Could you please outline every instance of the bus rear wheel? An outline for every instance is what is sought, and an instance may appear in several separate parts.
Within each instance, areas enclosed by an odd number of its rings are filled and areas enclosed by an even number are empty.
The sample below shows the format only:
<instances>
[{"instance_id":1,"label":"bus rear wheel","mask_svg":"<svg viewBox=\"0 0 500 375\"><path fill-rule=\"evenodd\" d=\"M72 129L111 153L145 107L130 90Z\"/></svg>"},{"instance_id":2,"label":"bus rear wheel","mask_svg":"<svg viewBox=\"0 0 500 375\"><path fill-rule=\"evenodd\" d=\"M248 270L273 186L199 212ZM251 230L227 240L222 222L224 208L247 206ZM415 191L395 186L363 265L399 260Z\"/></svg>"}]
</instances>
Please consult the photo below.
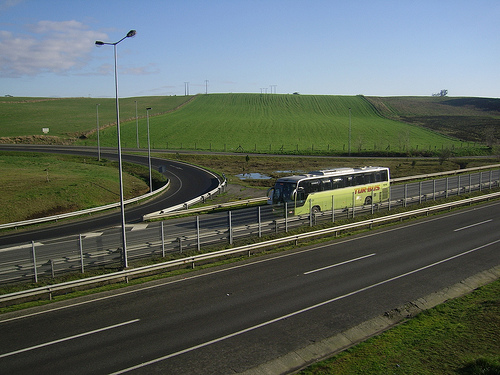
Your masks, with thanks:
<instances>
[{"instance_id":1,"label":"bus rear wheel","mask_svg":"<svg viewBox=\"0 0 500 375\"><path fill-rule=\"evenodd\" d=\"M315 206L313 207L312 208L312 213L315 214L320 212L320 208L319 206Z\"/></svg>"}]
</instances>

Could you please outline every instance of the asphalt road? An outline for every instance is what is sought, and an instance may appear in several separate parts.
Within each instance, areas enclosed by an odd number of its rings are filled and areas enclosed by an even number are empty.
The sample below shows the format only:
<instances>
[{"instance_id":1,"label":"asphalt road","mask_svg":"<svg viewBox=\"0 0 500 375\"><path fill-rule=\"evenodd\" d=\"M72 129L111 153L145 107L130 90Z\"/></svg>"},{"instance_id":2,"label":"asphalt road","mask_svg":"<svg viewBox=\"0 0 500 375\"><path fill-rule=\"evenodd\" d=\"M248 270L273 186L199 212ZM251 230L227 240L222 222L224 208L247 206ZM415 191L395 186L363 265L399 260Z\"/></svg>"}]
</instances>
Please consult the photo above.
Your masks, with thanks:
<instances>
[{"instance_id":1,"label":"asphalt road","mask_svg":"<svg viewBox=\"0 0 500 375\"><path fill-rule=\"evenodd\" d=\"M165 170L163 174L170 180L170 187L166 192L145 203L127 206L125 211L126 223L133 223L142 222L142 215L183 203L214 189L219 185L218 179L211 173L195 166L171 160L156 158L152 158L152 168L157 170L162 166ZM119 209L105 214L96 214L89 220L71 220L60 223L55 226L45 226L41 229L29 230L29 238L35 238L39 240L58 237L62 235L76 234L98 230L121 224L120 213ZM34 145L0 145L0 150L8 150L75 154L96 157L96 151L87 147L38 146ZM9 245L24 242L28 239L26 232L22 231L18 233L11 233L0 236L0 246ZM122 153L122 160L148 166L148 157ZM118 157L115 149L101 149L101 157L115 161Z\"/></svg>"},{"instance_id":2,"label":"asphalt road","mask_svg":"<svg viewBox=\"0 0 500 375\"><path fill-rule=\"evenodd\" d=\"M121 373L148 374L219 374L241 372L319 340L329 337L405 303L432 293L500 263L500 203L494 202L456 212L419 220L405 225L378 230L328 243L281 253L219 268L215 268L125 289L0 316L0 369L7 374L98 374Z\"/></svg>"}]
</instances>

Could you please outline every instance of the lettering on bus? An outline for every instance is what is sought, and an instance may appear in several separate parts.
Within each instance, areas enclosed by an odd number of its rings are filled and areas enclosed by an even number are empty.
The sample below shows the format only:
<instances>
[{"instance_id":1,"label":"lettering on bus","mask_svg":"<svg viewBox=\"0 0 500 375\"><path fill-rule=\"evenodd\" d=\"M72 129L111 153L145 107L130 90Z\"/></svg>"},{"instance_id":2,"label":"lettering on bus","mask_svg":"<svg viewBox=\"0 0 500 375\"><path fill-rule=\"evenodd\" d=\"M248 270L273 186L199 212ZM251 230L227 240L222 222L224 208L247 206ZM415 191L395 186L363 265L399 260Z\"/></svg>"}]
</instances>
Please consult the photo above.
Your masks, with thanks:
<instances>
[{"instance_id":1,"label":"lettering on bus","mask_svg":"<svg viewBox=\"0 0 500 375\"><path fill-rule=\"evenodd\" d=\"M355 194L359 194L363 193L372 192L372 191L374 192L380 190L380 185L375 185L377 186L372 186L360 188L356 188L355 190Z\"/></svg>"}]
</instances>

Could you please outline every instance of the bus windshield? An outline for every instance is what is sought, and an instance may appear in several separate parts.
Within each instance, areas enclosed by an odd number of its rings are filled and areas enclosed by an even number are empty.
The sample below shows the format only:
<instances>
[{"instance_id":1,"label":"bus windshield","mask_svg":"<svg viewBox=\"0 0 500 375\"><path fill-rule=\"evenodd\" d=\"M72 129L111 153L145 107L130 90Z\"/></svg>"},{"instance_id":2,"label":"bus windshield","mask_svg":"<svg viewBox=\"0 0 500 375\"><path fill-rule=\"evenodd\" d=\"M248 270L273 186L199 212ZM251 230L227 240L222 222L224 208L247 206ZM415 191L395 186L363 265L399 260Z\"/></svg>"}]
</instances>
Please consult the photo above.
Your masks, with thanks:
<instances>
[{"instance_id":1,"label":"bus windshield","mask_svg":"<svg viewBox=\"0 0 500 375\"><path fill-rule=\"evenodd\" d=\"M281 182L279 181L275 184L272 199L272 204L289 203L294 201L294 195L297 183L293 182Z\"/></svg>"}]
</instances>

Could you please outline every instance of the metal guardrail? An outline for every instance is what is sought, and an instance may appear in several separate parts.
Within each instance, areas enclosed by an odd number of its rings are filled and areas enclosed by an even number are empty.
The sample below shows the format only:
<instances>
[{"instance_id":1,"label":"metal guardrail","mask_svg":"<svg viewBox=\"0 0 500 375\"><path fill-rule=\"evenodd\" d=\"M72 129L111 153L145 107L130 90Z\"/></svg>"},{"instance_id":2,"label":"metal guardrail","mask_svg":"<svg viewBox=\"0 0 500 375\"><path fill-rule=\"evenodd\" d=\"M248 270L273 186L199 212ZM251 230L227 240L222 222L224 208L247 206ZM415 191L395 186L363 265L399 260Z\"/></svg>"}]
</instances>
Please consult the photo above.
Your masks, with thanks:
<instances>
[{"instance_id":1,"label":"metal guardrail","mask_svg":"<svg viewBox=\"0 0 500 375\"><path fill-rule=\"evenodd\" d=\"M295 235L275 239L262 242L204 254L195 255L184 258L112 273L63 283L50 285L13 293L5 294L0 296L0 305L5 306L20 301L25 301L37 299L42 299L44 295L50 299L54 293L59 293L77 288L122 281L126 281L130 278L172 268L190 264L194 267L196 262L217 258L244 252L250 254L251 251L276 245L282 245L290 242L297 244L299 240L315 237L328 235L346 230L367 226L371 227L376 224L398 220L417 215L425 214L485 200L500 197L500 192L496 192L480 196L442 204L382 217L369 219L362 221Z\"/></svg>"},{"instance_id":2,"label":"metal guardrail","mask_svg":"<svg viewBox=\"0 0 500 375\"><path fill-rule=\"evenodd\" d=\"M21 221L3 224L0 224L0 229L14 228L33 224L37 224L50 221L55 221L66 218L99 212L102 211L118 207L120 206L120 202L114 203L98 207L56 215L40 218ZM160 188L152 192L145 194L141 196L129 199L124 201L125 205L149 198L153 196L162 192L168 188L170 184L170 180L167 180L166 184Z\"/></svg>"},{"instance_id":3,"label":"metal guardrail","mask_svg":"<svg viewBox=\"0 0 500 375\"><path fill-rule=\"evenodd\" d=\"M494 168L500 168L500 164L493 164L495 165L490 165L470 168L455 170L440 172L435 173L412 176L403 177L391 179L391 182L400 182L412 180L424 179L442 176L458 174L461 174L469 172L482 170Z\"/></svg>"},{"instance_id":4,"label":"metal guardrail","mask_svg":"<svg viewBox=\"0 0 500 375\"><path fill-rule=\"evenodd\" d=\"M267 197L263 197L259 198L256 198L237 201L218 204L195 208L187 209L180 211L175 211L173 210L168 212L160 211L144 215L143 217L143 221L174 216L178 215L187 214L197 213L202 212L211 211L222 208L227 208L237 206L247 205L255 203L263 203L267 202Z\"/></svg>"}]
</instances>

